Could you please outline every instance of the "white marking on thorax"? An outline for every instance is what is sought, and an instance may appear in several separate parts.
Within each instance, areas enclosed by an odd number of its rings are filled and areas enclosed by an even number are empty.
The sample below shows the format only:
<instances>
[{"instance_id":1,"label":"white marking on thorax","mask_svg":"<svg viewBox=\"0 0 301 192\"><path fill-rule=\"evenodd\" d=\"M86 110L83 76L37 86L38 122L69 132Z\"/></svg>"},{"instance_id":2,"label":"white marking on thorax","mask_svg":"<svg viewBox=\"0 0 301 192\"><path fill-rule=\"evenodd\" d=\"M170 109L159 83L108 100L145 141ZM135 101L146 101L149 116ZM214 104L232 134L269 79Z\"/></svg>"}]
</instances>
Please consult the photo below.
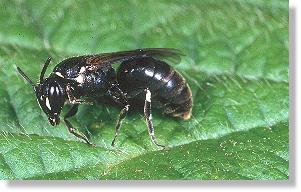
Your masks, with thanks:
<instances>
[{"instance_id":1,"label":"white marking on thorax","mask_svg":"<svg viewBox=\"0 0 301 192\"><path fill-rule=\"evenodd\" d=\"M51 109L50 103L48 97L46 97L46 106L50 111Z\"/></svg>"},{"instance_id":2,"label":"white marking on thorax","mask_svg":"<svg viewBox=\"0 0 301 192\"><path fill-rule=\"evenodd\" d=\"M151 102L151 93L147 88L146 93L146 101Z\"/></svg>"},{"instance_id":3,"label":"white marking on thorax","mask_svg":"<svg viewBox=\"0 0 301 192\"><path fill-rule=\"evenodd\" d=\"M63 78L65 77L59 72L55 72L56 75Z\"/></svg>"},{"instance_id":4,"label":"white marking on thorax","mask_svg":"<svg viewBox=\"0 0 301 192\"><path fill-rule=\"evenodd\" d=\"M86 67L81 67L79 73L84 73L86 71Z\"/></svg>"},{"instance_id":5,"label":"white marking on thorax","mask_svg":"<svg viewBox=\"0 0 301 192\"><path fill-rule=\"evenodd\" d=\"M145 74L149 76L153 76L153 71L145 70Z\"/></svg>"},{"instance_id":6,"label":"white marking on thorax","mask_svg":"<svg viewBox=\"0 0 301 192\"><path fill-rule=\"evenodd\" d=\"M84 76L80 74L79 76L75 78L76 81L81 84L82 83L84 82Z\"/></svg>"}]
</instances>

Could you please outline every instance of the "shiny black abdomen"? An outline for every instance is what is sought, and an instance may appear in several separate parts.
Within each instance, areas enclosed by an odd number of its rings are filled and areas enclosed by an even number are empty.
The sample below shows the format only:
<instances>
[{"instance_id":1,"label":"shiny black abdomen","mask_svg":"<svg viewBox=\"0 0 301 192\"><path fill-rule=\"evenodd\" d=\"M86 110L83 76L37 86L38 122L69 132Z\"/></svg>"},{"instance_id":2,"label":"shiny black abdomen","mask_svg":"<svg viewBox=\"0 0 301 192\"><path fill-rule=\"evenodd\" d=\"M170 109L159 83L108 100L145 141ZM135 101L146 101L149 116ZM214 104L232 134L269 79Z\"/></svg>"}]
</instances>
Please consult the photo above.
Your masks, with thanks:
<instances>
[{"instance_id":1,"label":"shiny black abdomen","mask_svg":"<svg viewBox=\"0 0 301 192\"><path fill-rule=\"evenodd\" d=\"M151 98L153 107L161 109L163 113L169 114L173 116L177 116L181 117L185 119L189 119L191 113L192 103L192 98L191 91L188 85L183 77L169 65L165 61L157 60L151 57L146 57L142 58L138 58L122 62L117 72L117 80L121 88L127 95L127 97L132 104L137 105L144 105L145 95L144 89L148 88L152 94Z\"/></svg>"}]
</instances>

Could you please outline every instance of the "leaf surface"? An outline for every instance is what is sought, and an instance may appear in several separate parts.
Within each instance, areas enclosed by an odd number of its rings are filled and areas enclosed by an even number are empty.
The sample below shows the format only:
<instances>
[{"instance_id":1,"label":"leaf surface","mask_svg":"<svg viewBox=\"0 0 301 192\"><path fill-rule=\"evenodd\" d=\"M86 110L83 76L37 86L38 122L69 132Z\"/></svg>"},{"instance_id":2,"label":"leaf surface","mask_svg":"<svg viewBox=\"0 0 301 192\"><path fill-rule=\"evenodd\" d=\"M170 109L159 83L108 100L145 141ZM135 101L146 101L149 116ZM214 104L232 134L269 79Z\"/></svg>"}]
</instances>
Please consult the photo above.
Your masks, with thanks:
<instances>
[{"instance_id":1,"label":"leaf surface","mask_svg":"<svg viewBox=\"0 0 301 192\"><path fill-rule=\"evenodd\" d=\"M288 179L289 154L288 131L289 97L288 92L288 1L244 1L240 0L224 1L180 1L175 0L149 1L77 1L73 0L61 1L0 1L0 131L0 179L7 179ZM68 132L63 124L56 127L52 127L36 102L35 96L31 89L16 72L17 65L36 82L42 64L50 54L53 58L51 67L66 57L77 55L135 49L146 47L168 47L180 49L186 54L181 63L174 66L185 78L191 87L194 101L192 119L185 121L163 115L154 109L153 116L156 135L159 142L168 146L170 150L162 151L152 145L146 127L142 114L134 112L128 115L124 122L115 149L110 146L119 109L105 104L81 106L79 112L72 122L80 130L89 136L96 147L90 147L78 140Z\"/></svg>"}]
</instances>

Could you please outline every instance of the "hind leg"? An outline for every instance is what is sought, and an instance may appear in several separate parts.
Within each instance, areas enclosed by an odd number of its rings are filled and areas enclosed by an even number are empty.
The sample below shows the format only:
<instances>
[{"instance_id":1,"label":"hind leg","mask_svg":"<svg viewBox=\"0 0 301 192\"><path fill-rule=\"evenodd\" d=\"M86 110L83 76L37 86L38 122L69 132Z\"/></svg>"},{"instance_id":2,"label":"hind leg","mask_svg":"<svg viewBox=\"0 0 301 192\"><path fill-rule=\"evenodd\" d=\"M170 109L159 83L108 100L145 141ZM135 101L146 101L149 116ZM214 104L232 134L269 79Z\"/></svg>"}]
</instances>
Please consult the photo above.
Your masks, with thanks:
<instances>
[{"instance_id":1,"label":"hind leg","mask_svg":"<svg viewBox=\"0 0 301 192\"><path fill-rule=\"evenodd\" d=\"M159 147L161 147L165 148L165 146L157 143L157 141L154 133L154 129L152 121L151 106L151 93L149 89L145 89L145 97L144 112L144 116L146 120L147 125L149 134L153 143L154 144Z\"/></svg>"}]
</instances>

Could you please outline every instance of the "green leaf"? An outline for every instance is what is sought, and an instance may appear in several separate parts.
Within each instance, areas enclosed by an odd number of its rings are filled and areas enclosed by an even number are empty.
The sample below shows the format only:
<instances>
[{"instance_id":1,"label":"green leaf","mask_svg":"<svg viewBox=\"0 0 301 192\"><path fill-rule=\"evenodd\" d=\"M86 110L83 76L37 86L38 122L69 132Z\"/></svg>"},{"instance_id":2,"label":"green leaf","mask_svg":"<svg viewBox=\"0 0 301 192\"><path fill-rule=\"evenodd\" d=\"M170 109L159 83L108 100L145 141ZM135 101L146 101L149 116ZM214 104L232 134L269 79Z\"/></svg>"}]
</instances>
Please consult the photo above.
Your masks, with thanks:
<instances>
[{"instance_id":1,"label":"green leaf","mask_svg":"<svg viewBox=\"0 0 301 192\"><path fill-rule=\"evenodd\" d=\"M178 0L142 1L129 0L99 1L78 1L74 0L60 1L0 1L0 141L0 179L283 179L289 179L289 157L288 126L289 103L288 86L288 2L283 0L255 1L232 0L228 1L182 1ZM21 67L33 80L37 80L42 64L50 54L53 58L51 67L63 59L75 55L135 49L145 47L170 47L182 50L186 55L180 64L174 66L184 76L191 87L194 101L192 118L188 121L165 116L154 109L153 116L156 135L159 142L168 146L169 150L160 150L151 143L142 114L134 112L128 115L124 122L115 149L110 146L114 133L114 127L119 111L117 107L100 104L91 106L87 105L80 106L79 112L72 122L81 131L90 137L97 147L90 147L70 134L63 124L56 127L52 127L38 105L31 87L16 73L16 66Z\"/></svg>"}]
</instances>

